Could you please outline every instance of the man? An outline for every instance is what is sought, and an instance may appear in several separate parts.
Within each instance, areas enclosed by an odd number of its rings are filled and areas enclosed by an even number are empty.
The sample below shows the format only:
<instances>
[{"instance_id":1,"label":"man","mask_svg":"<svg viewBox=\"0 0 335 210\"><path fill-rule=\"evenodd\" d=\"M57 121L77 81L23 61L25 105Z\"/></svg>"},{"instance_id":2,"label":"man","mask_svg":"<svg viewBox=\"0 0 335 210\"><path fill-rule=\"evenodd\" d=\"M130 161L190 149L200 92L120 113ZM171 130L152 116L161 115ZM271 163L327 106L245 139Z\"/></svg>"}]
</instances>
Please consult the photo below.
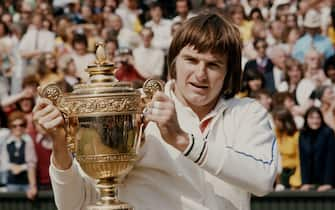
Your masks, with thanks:
<instances>
[{"instance_id":1,"label":"man","mask_svg":"<svg viewBox=\"0 0 335 210\"><path fill-rule=\"evenodd\" d=\"M134 63L136 68L143 77L147 79L152 78L161 78L163 73L164 67L164 53L162 50L154 48L152 45L152 39L153 41L155 35L151 28L149 28L145 27L141 32L142 43L144 43L139 47L134 49L133 53L134 57Z\"/></svg>"},{"instance_id":2,"label":"man","mask_svg":"<svg viewBox=\"0 0 335 210\"><path fill-rule=\"evenodd\" d=\"M171 40L171 28L172 22L169 20L162 17L163 13L161 4L157 2L154 2L149 5L150 11L149 9L150 13L151 20L145 23L145 26L148 27L152 28L153 31L155 35L153 38L152 43L153 47L166 51L168 50L170 44L169 40Z\"/></svg>"},{"instance_id":3,"label":"man","mask_svg":"<svg viewBox=\"0 0 335 210\"><path fill-rule=\"evenodd\" d=\"M216 14L202 14L185 22L183 29L178 31L170 46L168 63L173 80L167 83L165 92L156 93L146 111L145 118L149 122L145 130L145 143L141 149L139 162L126 178L120 190L120 198L129 202L139 210L156 209L168 210L172 209L185 210L205 209L209 210L230 209L250 209L250 192L260 196L271 191L276 174L277 164L277 152L276 141L268 121L266 110L258 103L250 99L234 99L233 96L240 90L241 70L241 41L238 29L227 20ZM53 157L50 169L56 204L59 209L82 209L90 203L95 202L97 195L91 180L79 171L79 166L67 151L64 130L59 127L64 122L58 110L46 99L40 99L34 111L36 120L47 129L54 139Z\"/></svg>"},{"instance_id":4,"label":"man","mask_svg":"<svg viewBox=\"0 0 335 210\"><path fill-rule=\"evenodd\" d=\"M255 48L257 52L257 56L256 59L249 60L246 64L244 68L244 72L249 70L251 69L255 69L260 72L264 75L265 83L265 87L270 93L274 93L276 90L274 76L274 65L271 59L267 57L266 52L267 47L267 43L265 39L263 38L256 38L253 43L254 50Z\"/></svg>"},{"instance_id":5,"label":"man","mask_svg":"<svg viewBox=\"0 0 335 210\"><path fill-rule=\"evenodd\" d=\"M176 8L177 16L173 18L172 22L183 22L190 18L194 16L194 14L190 11L192 8L192 4L190 0L176 0Z\"/></svg>"},{"instance_id":6,"label":"man","mask_svg":"<svg viewBox=\"0 0 335 210\"><path fill-rule=\"evenodd\" d=\"M311 9L307 11L307 12L304 19L303 25L306 32L304 36L297 40L297 41L293 48L292 55L292 56L300 62L303 63L304 61L305 54L311 49L309 48L316 48L318 52L322 54L326 59L333 55L334 53L334 49L332 44L329 38L321 34L321 15L318 11Z\"/></svg>"}]
</instances>

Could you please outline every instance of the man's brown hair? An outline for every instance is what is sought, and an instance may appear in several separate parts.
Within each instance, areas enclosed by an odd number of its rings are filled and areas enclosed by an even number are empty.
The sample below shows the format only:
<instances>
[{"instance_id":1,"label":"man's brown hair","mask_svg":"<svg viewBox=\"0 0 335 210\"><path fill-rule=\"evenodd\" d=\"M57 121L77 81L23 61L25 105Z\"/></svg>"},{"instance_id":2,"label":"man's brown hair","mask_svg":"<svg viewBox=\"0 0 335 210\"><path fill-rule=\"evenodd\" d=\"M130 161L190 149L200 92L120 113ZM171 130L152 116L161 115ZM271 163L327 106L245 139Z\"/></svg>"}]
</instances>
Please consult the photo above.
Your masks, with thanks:
<instances>
[{"instance_id":1,"label":"man's brown hair","mask_svg":"<svg viewBox=\"0 0 335 210\"><path fill-rule=\"evenodd\" d=\"M241 55L242 43L239 30L223 16L218 13L204 13L187 20L177 32L172 41L168 54L168 65L171 77L175 79L176 77L176 71L175 66L176 58L182 49L187 46L191 46L200 53L212 53L213 55L222 57L227 56L227 71L222 89L222 93L225 98L230 98L240 91L241 83L241 77L242 73L241 66Z\"/></svg>"}]
</instances>

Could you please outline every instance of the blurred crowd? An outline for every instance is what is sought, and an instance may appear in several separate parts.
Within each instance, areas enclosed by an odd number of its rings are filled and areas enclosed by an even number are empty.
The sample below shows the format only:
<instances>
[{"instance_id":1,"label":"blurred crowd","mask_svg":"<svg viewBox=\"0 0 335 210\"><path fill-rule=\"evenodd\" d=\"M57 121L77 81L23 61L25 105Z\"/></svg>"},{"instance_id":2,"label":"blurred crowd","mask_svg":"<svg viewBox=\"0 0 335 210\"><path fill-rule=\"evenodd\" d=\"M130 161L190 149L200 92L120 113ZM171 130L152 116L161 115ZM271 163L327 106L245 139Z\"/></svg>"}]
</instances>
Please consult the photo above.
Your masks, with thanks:
<instances>
[{"instance_id":1,"label":"blurred crowd","mask_svg":"<svg viewBox=\"0 0 335 210\"><path fill-rule=\"evenodd\" d=\"M0 169L0 190L5 191L25 191L28 198L34 198L38 190L51 189L48 171L53 140L32 120L32 112L37 95L37 87L53 82L58 84L66 91L72 91L74 85L88 81L88 75L85 71L86 66L95 62L96 43L104 41L107 59L118 67L114 77L121 81L129 81L139 88L147 78L158 78L166 81L170 78L166 64L166 55L171 41L177 30L182 30L183 21L196 15L201 12L213 11L222 13L240 29L243 44L242 55L242 68L244 72L242 90L236 97L252 97L259 101L269 112L270 123L276 134L281 158L281 162L274 190L282 190L286 189L307 191L311 190L324 191L332 189L335 184L335 135L335 56L334 52L335 36L335 5L329 0L175 0L171 1L138 0L5 0L0 3Z\"/></svg>"}]
</instances>

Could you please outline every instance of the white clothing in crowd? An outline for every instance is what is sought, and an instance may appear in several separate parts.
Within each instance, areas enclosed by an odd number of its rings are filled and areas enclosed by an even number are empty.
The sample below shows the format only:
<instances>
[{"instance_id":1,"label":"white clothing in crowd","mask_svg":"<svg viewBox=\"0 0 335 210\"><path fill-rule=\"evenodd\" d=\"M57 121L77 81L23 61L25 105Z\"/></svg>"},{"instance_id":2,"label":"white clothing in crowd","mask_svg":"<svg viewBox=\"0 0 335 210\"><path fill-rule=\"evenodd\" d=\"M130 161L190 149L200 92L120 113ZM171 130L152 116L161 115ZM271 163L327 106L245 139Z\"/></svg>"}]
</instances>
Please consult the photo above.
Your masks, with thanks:
<instances>
[{"instance_id":1,"label":"white clothing in crowd","mask_svg":"<svg viewBox=\"0 0 335 210\"><path fill-rule=\"evenodd\" d=\"M173 23L186 21L184 20L178 15L179 16L174 17L172 20ZM196 16L197 15L191 12L189 12L186 18L186 20L192 17Z\"/></svg>"},{"instance_id":2,"label":"white clothing in crowd","mask_svg":"<svg viewBox=\"0 0 335 210\"><path fill-rule=\"evenodd\" d=\"M94 54L90 53L86 53L85 55L80 55L74 52L74 53L71 54L72 59L73 58L77 71L77 76L80 77L83 82L87 81L89 77L88 73L85 71L88 65L92 65L94 63L95 59L96 58Z\"/></svg>"},{"instance_id":3,"label":"white clothing in crowd","mask_svg":"<svg viewBox=\"0 0 335 210\"><path fill-rule=\"evenodd\" d=\"M145 25L146 27L150 27L152 30L154 34L152 42L153 47L166 51L167 51L170 45L171 39L171 27L172 23L171 20L165 19L161 19L159 23L158 24L156 23L152 20L148 21Z\"/></svg>"},{"instance_id":4,"label":"white clothing in crowd","mask_svg":"<svg viewBox=\"0 0 335 210\"><path fill-rule=\"evenodd\" d=\"M139 34L127 28L123 27L122 27L119 32L117 37L119 46L121 48L126 48L133 49L137 47L138 47L141 42L141 38L140 38Z\"/></svg>"},{"instance_id":5,"label":"white clothing in crowd","mask_svg":"<svg viewBox=\"0 0 335 210\"><path fill-rule=\"evenodd\" d=\"M51 52L54 50L55 42L55 35L53 32L43 29L37 30L35 26L30 26L27 31L23 36L20 42L19 47L19 51L22 53L27 53L35 51L46 52Z\"/></svg>"},{"instance_id":6,"label":"white clothing in crowd","mask_svg":"<svg viewBox=\"0 0 335 210\"><path fill-rule=\"evenodd\" d=\"M135 66L141 76L148 79L149 78L154 78L161 77L163 73L164 67L164 53L162 50L154 48L153 47L147 48L143 46L139 46L141 47L134 49L133 54Z\"/></svg>"},{"instance_id":7,"label":"white clothing in crowd","mask_svg":"<svg viewBox=\"0 0 335 210\"><path fill-rule=\"evenodd\" d=\"M145 142L140 151L138 163L125 179L120 189L120 199L129 202L138 210L147 210L154 209L169 210L173 209L184 210L250 210L250 192L256 195L264 195L272 190L272 184L277 174L278 154L276 140L270 125L267 112L259 103L251 99L237 99L233 98L228 100L221 98L214 109L200 121L196 114L188 107L184 106L176 97L173 92L171 82L167 82L165 93L175 102L177 118L182 129L186 132L194 136L194 146L207 144L207 152L203 154L203 162L200 166L193 162L190 156L186 157L181 152L165 142L162 138L158 126L154 123L149 123L145 130ZM89 204L96 202L98 195L94 186L96 182L85 175L79 166L78 162L74 160L72 166L66 170L59 170L51 163L50 172L57 208L65 210L76 210L83 209ZM211 124L202 132L199 127L202 123L211 118Z\"/></svg>"}]
</instances>

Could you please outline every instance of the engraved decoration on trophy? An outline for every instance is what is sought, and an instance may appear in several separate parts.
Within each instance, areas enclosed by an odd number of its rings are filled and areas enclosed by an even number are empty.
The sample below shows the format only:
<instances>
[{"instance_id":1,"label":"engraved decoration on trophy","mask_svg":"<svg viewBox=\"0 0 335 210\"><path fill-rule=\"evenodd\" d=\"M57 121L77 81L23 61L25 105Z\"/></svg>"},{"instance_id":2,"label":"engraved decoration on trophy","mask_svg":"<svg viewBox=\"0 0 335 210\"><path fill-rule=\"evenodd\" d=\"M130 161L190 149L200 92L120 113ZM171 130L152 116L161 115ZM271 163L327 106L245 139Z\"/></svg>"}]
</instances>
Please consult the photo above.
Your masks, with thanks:
<instances>
[{"instance_id":1,"label":"engraved decoration on trophy","mask_svg":"<svg viewBox=\"0 0 335 210\"><path fill-rule=\"evenodd\" d=\"M64 116L66 136L69 150L75 154L76 158L84 172L90 177L98 180L97 188L100 190L100 200L95 204L89 205L88 210L127 210L134 209L130 204L123 202L118 199L118 195L117 186L122 180L131 170L137 160L137 156L141 141L143 123L142 121L143 101L149 101L155 92L163 90L163 83L156 80L149 80L144 83L143 87L143 91L146 95L147 100L142 100L140 91L132 87L131 83L117 81L114 76L116 69L114 64L107 62L103 43L99 43L96 52L96 59L95 64L87 66L87 71L90 77L88 81L84 84L75 85L73 92L69 93L63 93L57 85L53 84L48 85L39 89L40 95L49 99L54 103Z\"/></svg>"}]
</instances>

